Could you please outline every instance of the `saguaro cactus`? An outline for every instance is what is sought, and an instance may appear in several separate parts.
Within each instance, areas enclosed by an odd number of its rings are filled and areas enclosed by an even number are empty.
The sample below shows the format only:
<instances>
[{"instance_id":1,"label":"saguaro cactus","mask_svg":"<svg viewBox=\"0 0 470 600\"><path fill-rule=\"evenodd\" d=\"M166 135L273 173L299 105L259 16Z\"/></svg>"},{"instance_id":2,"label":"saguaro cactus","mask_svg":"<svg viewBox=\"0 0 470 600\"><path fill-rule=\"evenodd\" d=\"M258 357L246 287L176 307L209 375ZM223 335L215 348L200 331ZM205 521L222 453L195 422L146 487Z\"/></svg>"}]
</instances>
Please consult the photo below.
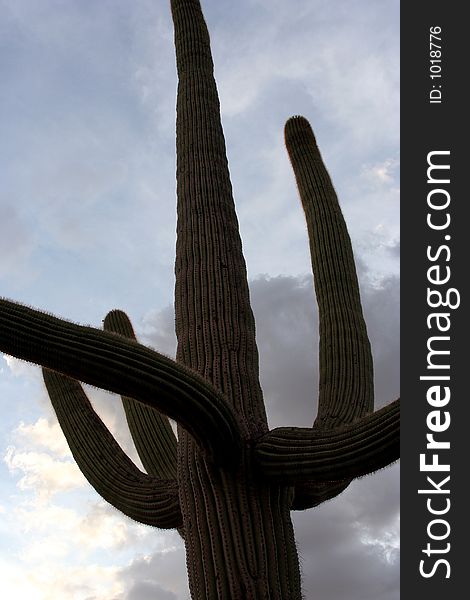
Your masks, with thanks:
<instances>
[{"instance_id":1,"label":"saguaro cactus","mask_svg":"<svg viewBox=\"0 0 470 600\"><path fill-rule=\"evenodd\" d=\"M175 304L178 345L176 362L137 343L127 315L115 310L106 315L103 330L80 326L6 300L0 300L0 348L5 352L43 366L45 383L60 423L80 469L103 498L136 521L163 528L178 528L185 541L191 595L195 599L248 599L295 600L301 598L299 568L290 510L311 508L341 492L352 479L388 465L399 457L399 407L398 400L374 413L371 353L362 311L351 244L337 198L308 123L303 117L291 117L285 126L285 139L306 216L320 317L320 386L318 416L312 427L268 429L258 370L258 355L246 273L228 169L208 33L198 0L171 0L179 83L177 105L177 179L178 209ZM140 471L123 452L90 405L79 380L121 394L129 426L146 473ZM174 435L167 417L178 421L178 437Z\"/></svg>"}]
</instances>

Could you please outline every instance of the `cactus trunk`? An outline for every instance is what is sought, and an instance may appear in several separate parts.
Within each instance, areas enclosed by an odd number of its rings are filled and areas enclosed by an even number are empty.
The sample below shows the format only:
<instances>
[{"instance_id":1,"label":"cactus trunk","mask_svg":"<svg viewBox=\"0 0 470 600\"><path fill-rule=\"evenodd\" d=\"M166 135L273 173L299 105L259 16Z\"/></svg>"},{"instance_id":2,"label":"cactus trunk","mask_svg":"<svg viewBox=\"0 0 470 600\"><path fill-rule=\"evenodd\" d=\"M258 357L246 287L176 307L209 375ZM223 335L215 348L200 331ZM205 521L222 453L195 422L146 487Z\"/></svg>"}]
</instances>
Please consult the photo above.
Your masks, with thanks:
<instances>
[{"instance_id":1,"label":"cactus trunk","mask_svg":"<svg viewBox=\"0 0 470 600\"><path fill-rule=\"evenodd\" d=\"M293 496L293 487L260 482L247 456L235 472L211 466L201 455L187 434L180 442L181 446L179 463L180 503L183 514L188 575L191 595L195 600L232 598L236 600L262 600L300 599L300 577L297 553L290 513Z\"/></svg>"},{"instance_id":2,"label":"cactus trunk","mask_svg":"<svg viewBox=\"0 0 470 600\"><path fill-rule=\"evenodd\" d=\"M250 305L247 277L227 161L208 33L199 3L174 0L172 4L179 79L177 101L177 183L178 208L175 303L178 345L177 360L198 372L226 396L240 418L243 437L259 436L267 431L267 423L259 380L254 320ZM234 471L210 465L187 433L180 427L178 469L190 588L193 598L271 599L300 598L300 580L296 549L290 515L293 487L259 483L253 469L248 445L238 469Z\"/></svg>"}]
</instances>

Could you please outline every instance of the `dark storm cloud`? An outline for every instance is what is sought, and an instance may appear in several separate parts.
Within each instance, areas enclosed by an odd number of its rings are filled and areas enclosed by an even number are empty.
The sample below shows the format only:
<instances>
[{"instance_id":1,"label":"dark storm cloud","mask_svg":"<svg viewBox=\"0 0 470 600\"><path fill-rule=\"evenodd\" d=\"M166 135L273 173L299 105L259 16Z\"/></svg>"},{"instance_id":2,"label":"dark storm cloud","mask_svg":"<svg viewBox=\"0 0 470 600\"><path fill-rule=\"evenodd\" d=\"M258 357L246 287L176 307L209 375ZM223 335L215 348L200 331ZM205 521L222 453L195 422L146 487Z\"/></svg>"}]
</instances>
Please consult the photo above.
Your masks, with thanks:
<instances>
[{"instance_id":1,"label":"dark storm cloud","mask_svg":"<svg viewBox=\"0 0 470 600\"><path fill-rule=\"evenodd\" d=\"M272 427L284 425L305 426L313 422L316 410L318 383L318 314L311 277L300 278L280 276L275 278L259 278L251 283L252 302L256 318L257 336L260 358L262 385ZM362 302L374 358L375 374L376 406L382 406L398 397L399 369L399 340L398 336L399 322L399 282L397 277L391 276L374 286L366 279L362 286Z\"/></svg>"},{"instance_id":2,"label":"dark storm cloud","mask_svg":"<svg viewBox=\"0 0 470 600\"><path fill-rule=\"evenodd\" d=\"M351 600L393 600L399 597L398 519L399 515L399 468L395 466L353 482L343 494L315 509L292 514L301 559L305 599L318 597L324 600L338 600L347 596ZM315 418L318 384L318 317L312 279L279 276L275 278L259 278L251 283L252 301L256 317L262 383L271 426L295 425L308 426ZM358 270L362 283L362 301L374 358L376 408L394 400L399 394L399 279L393 275L374 285L367 279L364 267L359 260Z\"/></svg>"},{"instance_id":3,"label":"dark storm cloud","mask_svg":"<svg viewBox=\"0 0 470 600\"><path fill-rule=\"evenodd\" d=\"M189 597L189 592L185 570L185 555L183 545L177 534L168 534L169 539L173 542L172 548L163 552L156 552L150 556L138 557L132 561L129 565L120 571L120 579L127 591L123 596L123 600L153 600L157 598L164 600L184 600Z\"/></svg>"},{"instance_id":4,"label":"dark storm cloud","mask_svg":"<svg viewBox=\"0 0 470 600\"><path fill-rule=\"evenodd\" d=\"M127 600L154 600L158 597L158 600L177 600L176 594L165 590L153 582L147 581L141 581L133 584L127 596Z\"/></svg>"}]
</instances>

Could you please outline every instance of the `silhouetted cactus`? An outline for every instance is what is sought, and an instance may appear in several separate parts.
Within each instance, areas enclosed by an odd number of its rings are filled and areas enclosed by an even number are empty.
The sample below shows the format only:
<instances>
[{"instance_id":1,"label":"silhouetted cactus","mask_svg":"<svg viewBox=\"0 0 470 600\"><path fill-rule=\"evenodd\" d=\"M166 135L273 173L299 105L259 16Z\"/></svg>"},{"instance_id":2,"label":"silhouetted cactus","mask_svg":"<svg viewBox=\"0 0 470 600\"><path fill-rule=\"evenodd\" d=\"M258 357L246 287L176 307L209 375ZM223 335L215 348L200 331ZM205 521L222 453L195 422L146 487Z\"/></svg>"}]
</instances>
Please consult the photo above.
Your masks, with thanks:
<instances>
[{"instance_id":1,"label":"silhouetted cactus","mask_svg":"<svg viewBox=\"0 0 470 600\"><path fill-rule=\"evenodd\" d=\"M0 348L9 354L40 364L56 414L80 469L103 498L135 520L158 527L178 529L184 537L191 594L194 599L250 599L295 600L301 598L299 568L290 510L311 508L341 492L352 479L388 465L399 457L399 407L398 400L373 414L373 384L372 363L349 236L334 191L307 120L293 116L286 124L285 138L306 216L320 317L320 387L318 416L312 428L278 428L269 432L258 374L258 355L245 266L232 195L208 34L198 0L171 0L179 81L177 105L177 179L178 209L175 304L178 345L176 362L136 343L127 315L113 310L104 321L105 331L79 326L3 299L0 305ZM147 474L142 472L128 459L92 408L78 380L121 394L132 437ZM173 433L167 417L178 421L178 439Z\"/></svg>"}]
</instances>

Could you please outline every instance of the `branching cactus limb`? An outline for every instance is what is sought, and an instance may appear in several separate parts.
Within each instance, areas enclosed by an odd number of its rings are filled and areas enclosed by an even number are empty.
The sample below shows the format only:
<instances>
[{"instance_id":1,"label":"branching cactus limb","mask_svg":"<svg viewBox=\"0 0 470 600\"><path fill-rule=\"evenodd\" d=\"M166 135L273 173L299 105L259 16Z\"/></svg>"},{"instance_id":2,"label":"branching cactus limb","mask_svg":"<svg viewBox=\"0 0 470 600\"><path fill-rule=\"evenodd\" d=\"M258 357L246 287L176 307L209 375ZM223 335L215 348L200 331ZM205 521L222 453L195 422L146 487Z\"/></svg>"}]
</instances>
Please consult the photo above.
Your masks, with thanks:
<instances>
[{"instance_id":1,"label":"branching cactus limb","mask_svg":"<svg viewBox=\"0 0 470 600\"><path fill-rule=\"evenodd\" d=\"M351 479L371 473L397 460L399 453L400 402L396 401L352 424L329 430L320 430L313 428L278 428L271 431L257 444L256 450L257 460L264 475L273 480L295 483L303 481L323 481Z\"/></svg>"},{"instance_id":2,"label":"branching cactus limb","mask_svg":"<svg viewBox=\"0 0 470 600\"><path fill-rule=\"evenodd\" d=\"M124 452L94 410L80 384L75 380L55 372L43 369L44 380L55 412L73 455L80 469L90 483L101 496L116 508L136 521L161 528L179 528L183 524L179 504L177 483L175 479L169 480L157 478L141 472Z\"/></svg>"},{"instance_id":3,"label":"branching cactus limb","mask_svg":"<svg viewBox=\"0 0 470 600\"><path fill-rule=\"evenodd\" d=\"M100 388L133 398L158 410L181 423L216 462L235 462L239 460L240 446L240 428L236 416L222 395L208 382L189 369L154 351L122 336L92 328L78 325L4 299L0 299L0 313L1 349L8 354L43 366Z\"/></svg>"},{"instance_id":4,"label":"branching cactus limb","mask_svg":"<svg viewBox=\"0 0 470 600\"><path fill-rule=\"evenodd\" d=\"M294 172L307 223L316 294L319 311L320 341L320 384L317 416L313 429L279 429L267 434L257 448L258 458L263 465L263 472L274 477L282 471L286 479L296 483L294 507L308 508L333 497L345 489L352 478L371 472L396 460L399 455L399 402L397 401L370 418L359 419L373 410L373 366L370 345L361 306L359 288L350 237L329 175L325 167L310 124L303 116L293 116L285 124L285 141ZM329 466L322 475L321 470L322 459ZM368 444L375 444L373 453Z\"/></svg>"},{"instance_id":5,"label":"branching cactus limb","mask_svg":"<svg viewBox=\"0 0 470 600\"><path fill-rule=\"evenodd\" d=\"M128 425L138 454L147 473L166 479L175 479L177 470L177 439L171 427L169 419L154 408L143 404L131 398L123 396L122 401ZM105 330L110 331L131 339L136 339L131 322L124 312L117 310L112 310L105 318L103 324Z\"/></svg>"},{"instance_id":6,"label":"branching cactus limb","mask_svg":"<svg viewBox=\"0 0 470 600\"><path fill-rule=\"evenodd\" d=\"M316 427L332 427L351 422L373 410L373 371L371 351L360 300L359 288L351 243L344 219L329 175L324 165L312 130L307 120L299 115L288 120L285 127L285 141L294 171L307 223L316 294L319 310L320 342L320 384Z\"/></svg>"}]
</instances>

